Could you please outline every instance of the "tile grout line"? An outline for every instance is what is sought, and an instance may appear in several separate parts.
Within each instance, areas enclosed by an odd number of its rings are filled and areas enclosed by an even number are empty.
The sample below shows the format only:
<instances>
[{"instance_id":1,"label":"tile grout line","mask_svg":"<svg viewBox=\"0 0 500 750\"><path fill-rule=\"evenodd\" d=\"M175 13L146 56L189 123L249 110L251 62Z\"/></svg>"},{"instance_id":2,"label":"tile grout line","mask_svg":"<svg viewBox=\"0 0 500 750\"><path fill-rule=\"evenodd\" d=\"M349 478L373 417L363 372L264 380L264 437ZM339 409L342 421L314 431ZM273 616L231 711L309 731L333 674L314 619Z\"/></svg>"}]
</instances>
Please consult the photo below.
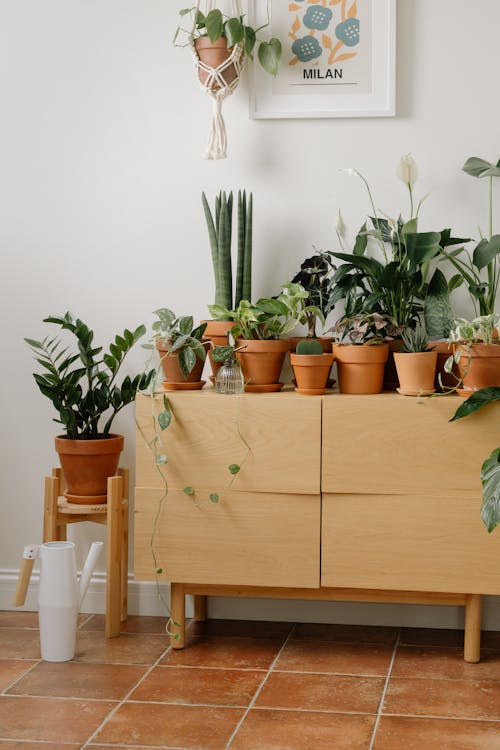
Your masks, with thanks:
<instances>
[{"instance_id":1,"label":"tile grout line","mask_svg":"<svg viewBox=\"0 0 500 750\"><path fill-rule=\"evenodd\" d=\"M155 662L151 665L137 682L132 687L124 697L108 714L88 739L81 746L80 750L84 750L85 748L89 747L89 743L93 741L104 727L112 718L123 705L129 697L149 675L153 670L165 656L169 651L173 650L170 644L161 654ZM189 631L195 621L193 617L186 629L186 633Z\"/></svg>"},{"instance_id":2,"label":"tile grout line","mask_svg":"<svg viewBox=\"0 0 500 750\"><path fill-rule=\"evenodd\" d=\"M226 745L224 750L228 750L240 729L244 721L252 708L265 685L281 655L286 647L294 632L297 624L293 624L293 625L285 640L271 664L267 672L253 696L249 704L240 720L237 724Z\"/></svg>"},{"instance_id":3,"label":"tile grout line","mask_svg":"<svg viewBox=\"0 0 500 750\"><path fill-rule=\"evenodd\" d=\"M377 732L381 717L386 695L388 688L397 652L400 642L401 629L400 629L397 636L390 664L388 669L384 686L380 699L372 735L368 750L373 750Z\"/></svg>"},{"instance_id":4,"label":"tile grout line","mask_svg":"<svg viewBox=\"0 0 500 750\"><path fill-rule=\"evenodd\" d=\"M14 679L13 682L8 685L4 689L0 694L1 696L12 697L6 692L13 687L23 678L32 672L32 670L36 668L41 662L42 664L42 659L38 659L28 670L21 675Z\"/></svg>"}]
</instances>

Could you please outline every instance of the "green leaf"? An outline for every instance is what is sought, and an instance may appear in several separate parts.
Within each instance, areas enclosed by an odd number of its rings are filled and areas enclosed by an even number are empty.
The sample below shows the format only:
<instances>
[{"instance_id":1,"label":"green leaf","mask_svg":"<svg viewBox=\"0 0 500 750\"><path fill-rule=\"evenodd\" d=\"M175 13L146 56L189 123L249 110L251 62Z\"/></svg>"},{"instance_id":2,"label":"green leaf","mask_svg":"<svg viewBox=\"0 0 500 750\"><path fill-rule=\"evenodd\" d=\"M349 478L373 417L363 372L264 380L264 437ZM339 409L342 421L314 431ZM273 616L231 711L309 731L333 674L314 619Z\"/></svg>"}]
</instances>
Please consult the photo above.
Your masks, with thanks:
<instances>
[{"instance_id":1,"label":"green leaf","mask_svg":"<svg viewBox=\"0 0 500 750\"><path fill-rule=\"evenodd\" d=\"M258 51L258 58L260 63L266 72L274 76L277 75L281 58L282 48L281 42L278 39L274 38L267 42L261 42Z\"/></svg>"},{"instance_id":2,"label":"green leaf","mask_svg":"<svg viewBox=\"0 0 500 750\"><path fill-rule=\"evenodd\" d=\"M230 346L217 346L212 350L211 355L213 361L223 363L233 355L234 351L234 347Z\"/></svg>"},{"instance_id":3,"label":"green leaf","mask_svg":"<svg viewBox=\"0 0 500 750\"><path fill-rule=\"evenodd\" d=\"M490 241L484 239L479 242L473 253L473 263L479 271L484 268L497 256L500 251L500 235L494 235Z\"/></svg>"},{"instance_id":4,"label":"green leaf","mask_svg":"<svg viewBox=\"0 0 500 750\"><path fill-rule=\"evenodd\" d=\"M466 162L462 168L469 175L479 178L490 176L500 176L500 167L478 157L470 157Z\"/></svg>"},{"instance_id":5,"label":"green leaf","mask_svg":"<svg viewBox=\"0 0 500 750\"><path fill-rule=\"evenodd\" d=\"M448 288L450 293L459 287L464 283L464 279L462 275L458 273L457 273L449 280L448 284Z\"/></svg>"},{"instance_id":6,"label":"green leaf","mask_svg":"<svg viewBox=\"0 0 500 750\"><path fill-rule=\"evenodd\" d=\"M256 35L254 29L248 26L244 26L245 42L245 52L252 61L253 59L253 52L256 42Z\"/></svg>"},{"instance_id":7,"label":"green leaf","mask_svg":"<svg viewBox=\"0 0 500 750\"><path fill-rule=\"evenodd\" d=\"M158 422L160 427L162 431L168 428L171 422L172 417L171 412L167 411L164 411L158 414Z\"/></svg>"},{"instance_id":8,"label":"green leaf","mask_svg":"<svg viewBox=\"0 0 500 750\"><path fill-rule=\"evenodd\" d=\"M190 7L192 8L186 8L179 10L179 15L183 16L188 14L192 12L194 9L194 7Z\"/></svg>"},{"instance_id":9,"label":"green leaf","mask_svg":"<svg viewBox=\"0 0 500 750\"><path fill-rule=\"evenodd\" d=\"M221 11L216 9L210 11L207 15L205 19L205 24L209 38L210 38L211 42L214 42L221 37L223 29L223 17Z\"/></svg>"},{"instance_id":10,"label":"green leaf","mask_svg":"<svg viewBox=\"0 0 500 750\"><path fill-rule=\"evenodd\" d=\"M193 316L184 316L179 318L178 325L179 329L181 333L186 335L190 335L193 328Z\"/></svg>"},{"instance_id":11,"label":"green leaf","mask_svg":"<svg viewBox=\"0 0 500 750\"><path fill-rule=\"evenodd\" d=\"M229 465L228 469L231 474L234 475L238 474L241 468L239 465L235 464L230 464L232 465Z\"/></svg>"},{"instance_id":12,"label":"green leaf","mask_svg":"<svg viewBox=\"0 0 500 750\"><path fill-rule=\"evenodd\" d=\"M163 572L163 568L159 567L157 568L156 568L155 572L157 575L161 575Z\"/></svg>"},{"instance_id":13,"label":"green leaf","mask_svg":"<svg viewBox=\"0 0 500 750\"><path fill-rule=\"evenodd\" d=\"M265 313L273 315L287 315L289 311L287 306L281 301L277 299L261 299L257 302L256 306L259 312Z\"/></svg>"},{"instance_id":14,"label":"green leaf","mask_svg":"<svg viewBox=\"0 0 500 750\"><path fill-rule=\"evenodd\" d=\"M228 49L239 43L243 40L244 36L244 28L242 22L237 18L230 18L225 22L224 27L224 33L227 39L227 43Z\"/></svg>"},{"instance_id":15,"label":"green leaf","mask_svg":"<svg viewBox=\"0 0 500 750\"><path fill-rule=\"evenodd\" d=\"M481 408L489 404L500 400L500 387L491 386L479 390L475 392L459 407L450 421L455 421L461 418L469 416Z\"/></svg>"},{"instance_id":16,"label":"green leaf","mask_svg":"<svg viewBox=\"0 0 500 750\"><path fill-rule=\"evenodd\" d=\"M196 356L194 352L191 348L186 347L180 351L179 356L179 364L182 372L185 378L190 374L195 366L196 362Z\"/></svg>"},{"instance_id":17,"label":"green leaf","mask_svg":"<svg viewBox=\"0 0 500 750\"><path fill-rule=\"evenodd\" d=\"M163 465L167 463L167 456L164 454L158 454L156 457L155 461L156 465Z\"/></svg>"},{"instance_id":18,"label":"green leaf","mask_svg":"<svg viewBox=\"0 0 500 750\"><path fill-rule=\"evenodd\" d=\"M441 234L434 232L423 232L421 233L411 233L405 235L405 243L408 255L411 261L415 266L419 266L426 261L430 260L436 256L440 250L440 244Z\"/></svg>"},{"instance_id":19,"label":"green leaf","mask_svg":"<svg viewBox=\"0 0 500 750\"><path fill-rule=\"evenodd\" d=\"M417 233L418 226L418 220L415 218L405 223L402 228L402 234L404 235L409 234L413 234Z\"/></svg>"},{"instance_id":20,"label":"green leaf","mask_svg":"<svg viewBox=\"0 0 500 750\"><path fill-rule=\"evenodd\" d=\"M169 350L169 352L175 352L183 348L188 342L189 338L190 338L188 334L184 334L184 335L179 336L172 345Z\"/></svg>"},{"instance_id":21,"label":"green leaf","mask_svg":"<svg viewBox=\"0 0 500 750\"><path fill-rule=\"evenodd\" d=\"M219 499L219 495L216 493L211 493L210 496L210 501L213 503L218 503Z\"/></svg>"},{"instance_id":22,"label":"green leaf","mask_svg":"<svg viewBox=\"0 0 500 750\"><path fill-rule=\"evenodd\" d=\"M183 490L184 494L190 496L194 495L194 488L190 486L186 486Z\"/></svg>"},{"instance_id":23,"label":"green leaf","mask_svg":"<svg viewBox=\"0 0 500 750\"><path fill-rule=\"evenodd\" d=\"M367 245L368 241L368 237L366 233L367 227L366 228L366 221L362 226L357 234L353 250L353 254L357 256L364 255Z\"/></svg>"},{"instance_id":24,"label":"green leaf","mask_svg":"<svg viewBox=\"0 0 500 750\"><path fill-rule=\"evenodd\" d=\"M427 335L439 338L448 338L453 327L453 316L450 301L448 284L444 275L439 269L436 269L430 281L424 304L424 316Z\"/></svg>"},{"instance_id":25,"label":"green leaf","mask_svg":"<svg viewBox=\"0 0 500 750\"><path fill-rule=\"evenodd\" d=\"M496 448L482 465L481 474L481 479L483 487L483 502L481 512L481 517L488 531L490 534L500 522L500 448Z\"/></svg>"}]
</instances>

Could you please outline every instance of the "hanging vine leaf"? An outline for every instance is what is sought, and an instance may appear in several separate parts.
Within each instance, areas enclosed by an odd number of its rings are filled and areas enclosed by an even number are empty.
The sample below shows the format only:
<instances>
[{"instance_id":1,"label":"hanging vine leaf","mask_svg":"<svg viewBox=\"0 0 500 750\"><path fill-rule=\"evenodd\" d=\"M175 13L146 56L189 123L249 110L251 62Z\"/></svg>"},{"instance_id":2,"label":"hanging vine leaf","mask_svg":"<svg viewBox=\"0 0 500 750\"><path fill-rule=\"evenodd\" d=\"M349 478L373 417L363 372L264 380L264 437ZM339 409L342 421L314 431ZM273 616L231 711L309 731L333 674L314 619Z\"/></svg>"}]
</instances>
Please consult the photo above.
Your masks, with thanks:
<instances>
[{"instance_id":1,"label":"hanging vine leaf","mask_svg":"<svg viewBox=\"0 0 500 750\"><path fill-rule=\"evenodd\" d=\"M218 503L219 499L219 495L216 493L211 493L210 496L210 501L213 503Z\"/></svg>"},{"instance_id":2,"label":"hanging vine leaf","mask_svg":"<svg viewBox=\"0 0 500 750\"><path fill-rule=\"evenodd\" d=\"M496 448L483 464L481 472L481 479L483 487L483 502L481 512L481 517L488 531L490 534L500 522L500 448Z\"/></svg>"},{"instance_id":3,"label":"hanging vine leaf","mask_svg":"<svg viewBox=\"0 0 500 750\"><path fill-rule=\"evenodd\" d=\"M259 46L258 53L259 62L266 72L274 76L278 73L282 50L281 42L277 38L273 38L268 42L261 42Z\"/></svg>"},{"instance_id":4,"label":"hanging vine leaf","mask_svg":"<svg viewBox=\"0 0 500 750\"><path fill-rule=\"evenodd\" d=\"M241 467L239 465L235 464L231 464L228 468L229 472L233 475L235 475L239 473Z\"/></svg>"},{"instance_id":5,"label":"hanging vine leaf","mask_svg":"<svg viewBox=\"0 0 500 750\"><path fill-rule=\"evenodd\" d=\"M183 491L186 495L190 496L194 495L194 488L190 486L188 486L184 488Z\"/></svg>"}]
</instances>

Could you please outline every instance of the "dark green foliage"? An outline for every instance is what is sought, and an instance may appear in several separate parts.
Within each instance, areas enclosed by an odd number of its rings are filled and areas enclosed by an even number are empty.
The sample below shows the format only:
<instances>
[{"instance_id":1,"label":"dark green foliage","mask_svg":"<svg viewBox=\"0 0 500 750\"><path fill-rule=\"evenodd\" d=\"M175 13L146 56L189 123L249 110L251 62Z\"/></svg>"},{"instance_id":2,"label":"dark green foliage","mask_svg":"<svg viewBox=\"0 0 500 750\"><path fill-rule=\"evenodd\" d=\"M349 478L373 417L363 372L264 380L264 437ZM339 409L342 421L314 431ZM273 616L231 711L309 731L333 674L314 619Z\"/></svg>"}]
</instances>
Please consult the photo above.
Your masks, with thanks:
<instances>
[{"instance_id":1,"label":"dark green foliage","mask_svg":"<svg viewBox=\"0 0 500 750\"><path fill-rule=\"evenodd\" d=\"M138 374L132 378L127 374L119 385L115 380L125 357L132 347L145 333L145 326L141 325L133 332L127 329L110 343L108 351L102 354L104 348L93 345L94 332L83 322L68 312L63 316L50 316L43 321L54 324L69 332L76 338L77 352L73 351L58 337L46 337L41 341L25 339L32 349L36 360L43 369L43 374L35 373L34 378L42 394L51 400L59 415L54 421L62 424L68 437L72 439L94 439L108 435L114 418L119 411L134 400L138 391L146 389L154 378L154 370ZM107 420L101 425L101 418Z\"/></svg>"},{"instance_id":2,"label":"dark green foliage","mask_svg":"<svg viewBox=\"0 0 500 750\"><path fill-rule=\"evenodd\" d=\"M328 251L323 251L305 259L301 265L300 270L293 278L291 283L299 283L309 294L309 304L319 309L324 319L334 307L331 283L332 274L337 270L332 261L332 253ZM316 337L317 314L309 313L304 321L308 328L308 337Z\"/></svg>"}]
</instances>

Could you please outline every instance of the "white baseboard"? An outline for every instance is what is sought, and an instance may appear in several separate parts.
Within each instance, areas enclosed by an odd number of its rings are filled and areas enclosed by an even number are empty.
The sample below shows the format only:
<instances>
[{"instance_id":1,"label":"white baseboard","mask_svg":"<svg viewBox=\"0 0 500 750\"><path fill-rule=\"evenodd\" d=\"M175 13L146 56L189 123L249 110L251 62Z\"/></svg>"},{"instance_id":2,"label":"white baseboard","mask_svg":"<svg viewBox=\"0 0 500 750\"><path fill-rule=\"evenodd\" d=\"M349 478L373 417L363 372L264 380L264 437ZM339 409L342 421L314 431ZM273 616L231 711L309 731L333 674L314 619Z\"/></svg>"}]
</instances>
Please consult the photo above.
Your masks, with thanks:
<instances>
[{"instance_id":1,"label":"white baseboard","mask_svg":"<svg viewBox=\"0 0 500 750\"><path fill-rule=\"evenodd\" d=\"M208 614L212 618L307 622L400 626L409 627L463 628L463 608L456 607L398 604L382 604L264 599L224 598L215 597L209 599ZM128 598L129 614L167 616L167 611L159 598L156 584L129 579ZM81 611L91 613L103 613L105 609L105 574L99 573L93 577ZM18 574L18 570L0 570L0 610L13 610L13 600ZM500 597L485 597L483 609L483 630L500 630ZM38 573L34 571L24 609L37 610ZM161 590L164 601L169 602L169 585L162 585ZM192 604L188 600L187 615L192 616Z\"/></svg>"}]
</instances>

